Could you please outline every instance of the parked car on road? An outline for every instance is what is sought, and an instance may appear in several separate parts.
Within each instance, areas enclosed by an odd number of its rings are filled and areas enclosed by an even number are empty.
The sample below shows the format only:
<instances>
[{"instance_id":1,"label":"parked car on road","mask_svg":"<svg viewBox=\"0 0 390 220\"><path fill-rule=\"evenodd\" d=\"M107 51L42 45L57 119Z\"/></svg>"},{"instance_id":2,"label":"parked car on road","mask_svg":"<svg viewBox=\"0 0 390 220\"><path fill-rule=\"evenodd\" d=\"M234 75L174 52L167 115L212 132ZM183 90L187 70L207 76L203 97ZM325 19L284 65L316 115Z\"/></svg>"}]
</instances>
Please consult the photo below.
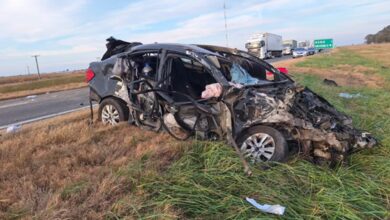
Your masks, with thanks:
<instances>
[{"instance_id":1,"label":"parked car on road","mask_svg":"<svg viewBox=\"0 0 390 220\"><path fill-rule=\"evenodd\" d=\"M308 51L308 55L314 55L316 53L316 49L314 48L308 48L307 51Z\"/></svg>"},{"instance_id":2,"label":"parked car on road","mask_svg":"<svg viewBox=\"0 0 390 220\"><path fill-rule=\"evenodd\" d=\"M298 48L294 49L292 54L292 58L295 58L304 56L308 56L309 54L308 50L304 48Z\"/></svg>"},{"instance_id":3,"label":"parked car on road","mask_svg":"<svg viewBox=\"0 0 390 220\"><path fill-rule=\"evenodd\" d=\"M351 119L338 111L324 99L308 89L298 85L287 75L260 59L246 52L229 48L205 45L159 44L137 45L125 42L117 52L112 48L106 52L112 55L100 61L91 63L87 73L90 90L90 99L99 103L99 119L106 124L116 124L121 121L126 121L142 128L157 131L165 131L177 139L184 140L192 136L207 140L224 140L237 148L248 161L255 163L266 161L285 161L290 149L304 149L306 154L311 158L322 160L340 161L344 159L346 154L365 147L372 147L376 142L368 133L364 133L352 127Z\"/></svg>"}]
</instances>

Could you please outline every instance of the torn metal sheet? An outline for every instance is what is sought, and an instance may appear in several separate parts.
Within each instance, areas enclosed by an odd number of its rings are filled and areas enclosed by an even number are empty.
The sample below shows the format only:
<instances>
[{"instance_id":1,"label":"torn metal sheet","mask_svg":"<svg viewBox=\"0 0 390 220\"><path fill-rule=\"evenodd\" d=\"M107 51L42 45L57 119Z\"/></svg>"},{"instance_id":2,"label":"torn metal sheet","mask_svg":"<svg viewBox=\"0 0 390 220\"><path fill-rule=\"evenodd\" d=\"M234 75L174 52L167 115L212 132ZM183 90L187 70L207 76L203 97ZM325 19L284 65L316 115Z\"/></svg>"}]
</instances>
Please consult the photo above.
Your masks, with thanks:
<instances>
[{"instance_id":1,"label":"torn metal sheet","mask_svg":"<svg viewBox=\"0 0 390 220\"><path fill-rule=\"evenodd\" d=\"M278 127L286 136L290 140L295 141L309 149L310 156L329 160L342 161L347 154L359 149L366 148L370 148L376 144L376 140L369 134L358 130L352 127L352 122L351 118L338 111L329 103L324 99L314 93L309 89L293 85L288 87L282 87L271 89L250 89L243 91L237 98L234 109L237 113L236 122L237 126L250 127L256 124L267 124L274 127Z\"/></svg>"}]
</instances>

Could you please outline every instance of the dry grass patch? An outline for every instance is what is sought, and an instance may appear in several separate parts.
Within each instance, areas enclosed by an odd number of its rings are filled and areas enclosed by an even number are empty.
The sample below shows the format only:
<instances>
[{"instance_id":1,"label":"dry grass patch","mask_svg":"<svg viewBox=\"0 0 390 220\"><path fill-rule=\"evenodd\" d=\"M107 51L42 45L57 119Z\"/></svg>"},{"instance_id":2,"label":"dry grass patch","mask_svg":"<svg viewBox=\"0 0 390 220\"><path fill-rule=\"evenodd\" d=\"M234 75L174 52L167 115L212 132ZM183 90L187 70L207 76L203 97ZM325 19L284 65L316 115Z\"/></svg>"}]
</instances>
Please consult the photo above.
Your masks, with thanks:
<instances>
[{"instance_id":1,"label":"dry grass patch","mask_svg":"<svg viewBox=\"0 0 390 220\"><path fill-rule=\"evenodd\" d=\"M85 77L83 71L78 71L70 73L62 74L57 73L49 74L43 74L42 79L38 80L36 77L27 76L7 77L0 77L0 100L16 98L31 95L43 94L43 93L60 91L79 88L88 86L84 79Z\"/></svg>"},{"instance_id":2,"label":"dry grass patch","mask_svg":"<svg viewBox=\"0 0 390 220\"><path fill-rule=\"evenodd\" d=\"M344 47L335 49L332 53L322 54L305 59L300 62L296 62L292 65L290 67L291 72L313 75L317 76L323 79L326 78L336 81L339 85L344 86L363 88L386 88L389 86L385 82L390 78L389 71L390 69L383 68L383 64L376 60L365 56L358 47L352 46L354 47ZM377 48L371 48L373 51Z\"/></svg>"},{"instance_id":3,"label":"dry grass patch","mask_svg":"<svg viewBox=\"0 0 390 220\"><path fill-rule=\"evenodd\" d=\"M11 84L26 82L38 81L39 79L37 74L32 74L28 75L24 75L8 76L0 77L0 85ZM70 75L73 74L83 75L86 72L83 70L77 70L79 71L74 71L63 73L53 73L41 74L41 80L44 79L48 79L61 77L65 77Z\"/></svg>"},{"instance_id":4,"label":"dry grass patch","mask_svg":"<svg viewBox=\"0 0 390 220\"><path fill-rule=\"evenodd\" d=\"M365 66L361 65L339 64L332 68L325 69L316 67L297 67L296 64L300 62L304 62L308 58L312 57L304 57L302 58L285 60L272 64L277 67L284 67L288 68L290 74L299 73L315 75L325 79L325 78L335 80L340 86L348 86L363 87L378 88L383 87L384 83L384 79L379 75L375 74L376 70L375 68ZM325 55L320 54L316 56L330 56L329 54Z\"/></svg>"},{"instance_id":5,"label":"dry grass patch","mask_svg":"<svg viewBox=\"0 0 390 220\"><path fill-rule=\"evenodd\" d=\"M371 68L359 65L355 66L348 65L349 64L339 65L334 68L325 70L323 69L311 67L294 67L290 68L292 72L315 75L325 79L325 78L330 79L336 81L338 85L343 86L362 87L377 88L381 88L384 84L384 79L380 76L372 73L376 72Z\"/></svg>"},{"instance_id":6,"label":"dry grass patch","mask_svg":"<svg viewBox=\"0 0 390 220\"><path fill-rule=\"evenodd\" d=\"M0 139L0 192L0 219L19 218L19 217L45 219L64 218L76 219L82 216L91 219L101 219L109 215L111 209L119 206L118 201L128 199L129 195L137 194L140 200L147 195L138 195L137 188L137 176L144 175L156 175L180 154L179 144L171 139L167 134L145 131L125 123L115 127L107 127L98 123L91 126L87 125L88 111L73 114L27 126L20 132L16 134L4 134ZM143 169L135 170L131 178L126 175L120 175L121 172L126 172L128 164L137 163L144 158L150 158L145 166L148 173L142 173Z\"/></svg>"},{"instance_id":7,"label":"dry grass patch","mask_svg":"<svg viewBox=\"0 0 390 220\"><path fill-rule=\"evenodd\" d=\"M347 49L359 54L364 57L375 60L381 63L385 67L390 68L390 43L384 43L380 44L361 45L349 46L348 45Z\"/></svg>"}]
</instances>

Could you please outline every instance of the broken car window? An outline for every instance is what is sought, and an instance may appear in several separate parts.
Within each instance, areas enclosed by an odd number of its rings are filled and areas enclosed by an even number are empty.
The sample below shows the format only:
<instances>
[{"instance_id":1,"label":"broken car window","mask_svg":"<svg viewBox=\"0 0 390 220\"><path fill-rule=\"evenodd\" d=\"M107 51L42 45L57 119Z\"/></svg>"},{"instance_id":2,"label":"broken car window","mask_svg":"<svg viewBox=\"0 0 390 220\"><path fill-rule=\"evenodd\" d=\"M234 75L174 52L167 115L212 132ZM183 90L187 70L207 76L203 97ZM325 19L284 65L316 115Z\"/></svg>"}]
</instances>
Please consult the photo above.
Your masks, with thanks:
<instances>
[{"instance_id":1,"label":"broken car window","mask_svg":"<svg viewBox=\"0 0 390 220\"><path fill-rule=\"evenodd\" d=\"M245 85L253 85L279 81L285 79L285 77L273 74L273 71L267 69L262 65L249 59L239 56L225 54L221 54L227 59L215 56L207 56L208 60L216 66L223 74L227 80L233 83Z\"/></svg>"},{"instance_id":2,"label":"broken car window","mask_svg":"<svg viewBox=\"0 0 390 220\"><path fill-rule=\"evenodd\" d=\"M230 67L231 82L246 85L250 85L259 84L260 82L260 80L253 77L242 67L238 64L237 63L233 63L231 69Z\"/></svg>"},{"instance_id":3,"label":"broken car window","mask_svg":"<svg viewBox=\"0 0 390 220\"><path fill-rule=\"evenodd\" d=\"M201 99L201 94L205 89L207 85L211 84L216 83L216 81L201 63L188 57L179 55L172 55L166 60L166 65L171 67L168 71L171 79L170 90L176 92L185 94L190 96L195 99ZM190 101L185 96L178 94L173 94L173 99L176 101Z\"/></svg>"},{"instance_id":4,"label":"broken car window","mask_svg":"<svg viewBox=\"0 0 390 220\"><path fill-rule=\"evenodd\" d=\"M156 76L158 65L158 53L154 53L150 52L152 53L144 53L130 58L133 67L133 71L135 74L136 78L143 77L154 79L156 78Z\"/></svg>"},{"instance_id":5,"label":"broken car window","mask_svg":"<svg viewBox=\"0 0 390 220\"><path fill-rule=\"evenodd\" d=\"M208 59L217 67L218 67L227 79L229 81L236 84L248 85L261 84L262 82L263 81L258 78L254 77L242 66L237 62L235 61L231 62L231 61L224 60L215 56L207 56ZM263 79L266 80L265 76Z\"/></svg>"}]
</instances>

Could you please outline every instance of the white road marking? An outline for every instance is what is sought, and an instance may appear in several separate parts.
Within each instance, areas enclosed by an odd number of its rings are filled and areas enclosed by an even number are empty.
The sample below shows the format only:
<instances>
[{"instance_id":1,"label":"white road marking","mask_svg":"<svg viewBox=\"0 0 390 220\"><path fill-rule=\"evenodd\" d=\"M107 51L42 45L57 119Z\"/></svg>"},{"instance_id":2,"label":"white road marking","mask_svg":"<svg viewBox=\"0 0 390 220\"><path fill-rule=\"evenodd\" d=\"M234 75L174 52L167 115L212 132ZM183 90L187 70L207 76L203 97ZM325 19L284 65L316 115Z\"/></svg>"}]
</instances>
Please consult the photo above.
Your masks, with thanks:
<instances>
[{"instance_id":1,"label":"white road marking","mask_svg":"<svg viewBox=\"0 0 390 220\"><path fill-rule=\"evenodd\" d=\"M82 107L74 109L61 112L47 115L38 117L36 118L25 120L26 121L17 122L3 126L0 126L0 130L16 124L21 125L33 122L50 118L66 114L85 109L91 107L89 106L85 106L83 107ZM94 104L93 107L97 105L98 104Z\"/></svg>"},{"instance_id":2,"label":"white road marking","mask_svg":"<svg viewBox=\"0 0 390 220\"><path fill-rule=\"evenodd\" d=\"M35 99L28 99L30 100L20 102L12 103L0 106L0 109L12 107L26 104L30 103L35 102Z\"/></svg>"},{"instance_id":3,"label":"white road marking","mask_svg":"<svg viewBox=\"0 0 390 220\"><path fill-rule=\"evenodd\" d=\"M37 95L29 95L31 96L27 96L24 98L29 99L33 99L37 97Z\"/></svg>"}]
</instances>

